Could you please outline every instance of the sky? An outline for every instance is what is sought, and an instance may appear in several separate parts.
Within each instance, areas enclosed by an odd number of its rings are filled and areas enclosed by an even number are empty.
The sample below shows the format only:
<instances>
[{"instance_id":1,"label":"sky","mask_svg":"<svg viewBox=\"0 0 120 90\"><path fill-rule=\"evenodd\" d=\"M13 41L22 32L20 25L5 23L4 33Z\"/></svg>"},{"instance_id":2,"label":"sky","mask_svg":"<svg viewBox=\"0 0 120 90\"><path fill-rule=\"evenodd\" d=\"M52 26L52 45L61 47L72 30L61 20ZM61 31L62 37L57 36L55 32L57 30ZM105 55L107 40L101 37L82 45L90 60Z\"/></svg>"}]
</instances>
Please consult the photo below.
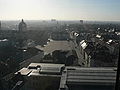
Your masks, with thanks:
<instances>
[{"instance_id":1,"label":"sky","mask_svg":"<svg viewBox=\"0 0 120 90\"><path fill-rule=\"evenodd\" d=\"M85 20L102 21L120 21L120 0L0 0L0 19L3 20L19 20L23 18L23 19L28 20L48 20L52 19L63 20Z\"/></svg>"}]
</instances>

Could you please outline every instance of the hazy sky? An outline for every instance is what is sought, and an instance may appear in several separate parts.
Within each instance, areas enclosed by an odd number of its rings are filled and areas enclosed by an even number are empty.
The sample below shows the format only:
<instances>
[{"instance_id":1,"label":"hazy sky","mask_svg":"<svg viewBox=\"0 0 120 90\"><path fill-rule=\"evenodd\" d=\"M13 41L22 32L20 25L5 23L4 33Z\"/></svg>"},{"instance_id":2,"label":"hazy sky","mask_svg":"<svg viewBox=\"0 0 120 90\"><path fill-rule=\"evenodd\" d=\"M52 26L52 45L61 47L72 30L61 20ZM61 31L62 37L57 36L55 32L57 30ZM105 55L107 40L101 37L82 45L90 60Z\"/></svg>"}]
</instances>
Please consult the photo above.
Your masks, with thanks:
<instances>
[{"instance_id":1,"label":"hazy sky","mask_svg":"<svg viewBox=\"0 0 120 90\"><path fill-rule=\"evenodd\" d=\"M44 19L42 20L50 19L54 18L58 20L81 20L79 19L88 20L102 20L111 21L115 20L120 21L120 0L0 0L0 19L3 20L8 20L6 19L13 20L18 20L22 18L24 19L31 20L39 20Z\"/></svg>"}]
</instances>

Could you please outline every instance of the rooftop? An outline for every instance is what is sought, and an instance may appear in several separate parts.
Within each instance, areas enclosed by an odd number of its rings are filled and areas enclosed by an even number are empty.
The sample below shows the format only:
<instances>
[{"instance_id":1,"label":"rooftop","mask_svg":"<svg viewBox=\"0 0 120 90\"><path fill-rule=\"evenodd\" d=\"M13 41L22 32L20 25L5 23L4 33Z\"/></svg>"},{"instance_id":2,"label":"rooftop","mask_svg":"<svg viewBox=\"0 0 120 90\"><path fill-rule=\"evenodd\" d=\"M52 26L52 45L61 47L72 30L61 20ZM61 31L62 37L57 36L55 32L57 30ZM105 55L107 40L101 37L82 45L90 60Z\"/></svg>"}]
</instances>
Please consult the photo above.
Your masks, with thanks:
<instances>
[{"instance_id":1,"label":"rooftop","mask_svg":"<svg viewBox=\"0 0 120 90\"><path fill-rule=\"evenodd\" d=\"M70 41L64 40L66 41L51 41L47 43L48 44L43 47L39 46L37 46L35 47L39 49L42 50L47 54L51 53L56 50L63 50L64 51L73 50L73 43L74 42Z\"/></svg>"},{"instance_id":2,"label":"rooftop","mask_svg":"<svg viewBox=\"0 0 120 90\"><path fill-rule=\"evenodd\" d=\"M46 74L57 75L61 74L61 70L64 69L64 64L55 64L41 63L31 63L27 68L23 68L14 74L17 74L19 72L23 75L29 76L36 75L41 75Z\"/></svg>"},{"instance_id":3,"label":"rooftop","mask_svg":"<svg viewBox=\"0 0 120 90\"><path fill-rule=\"evenodd\" d=\"M66 67L66 70L63 72L60 85L60 88L65 88L65 85L100 85L107 86L111 85L109 86L113 86L115 85L116 77L116 68L112 67L106 68L108 67L103 68L105 67L99 68L101 67L94 67L90 68L84 67L85 68L81 67L82 68L78 67Z\"/></svg>"}]
</instances>

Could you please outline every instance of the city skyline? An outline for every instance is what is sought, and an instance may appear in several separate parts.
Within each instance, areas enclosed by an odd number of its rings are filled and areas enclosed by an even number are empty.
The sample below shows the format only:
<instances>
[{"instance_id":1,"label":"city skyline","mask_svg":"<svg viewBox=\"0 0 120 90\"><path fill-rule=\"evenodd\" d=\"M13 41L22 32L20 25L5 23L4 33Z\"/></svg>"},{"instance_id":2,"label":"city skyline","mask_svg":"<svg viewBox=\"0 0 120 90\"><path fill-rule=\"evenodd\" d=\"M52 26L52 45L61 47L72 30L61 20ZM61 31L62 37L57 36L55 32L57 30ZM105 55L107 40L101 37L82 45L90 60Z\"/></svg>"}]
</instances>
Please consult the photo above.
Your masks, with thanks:
<instances>
[{"instance_id":1,"label":"city skyline","mask_svg":"<svg viewBox=\"0 0 120 90\"><path fill-rule=\"evenodd\" d=\"M1 20L19 20L22 18L28 20L49 20L54 18L58 20L78 20L83 19L83 20L108 21L120 21L120 11L119 13L120 5L120 1L118 0L0 0L0 16Z\"/></svg>"}]
</instances>

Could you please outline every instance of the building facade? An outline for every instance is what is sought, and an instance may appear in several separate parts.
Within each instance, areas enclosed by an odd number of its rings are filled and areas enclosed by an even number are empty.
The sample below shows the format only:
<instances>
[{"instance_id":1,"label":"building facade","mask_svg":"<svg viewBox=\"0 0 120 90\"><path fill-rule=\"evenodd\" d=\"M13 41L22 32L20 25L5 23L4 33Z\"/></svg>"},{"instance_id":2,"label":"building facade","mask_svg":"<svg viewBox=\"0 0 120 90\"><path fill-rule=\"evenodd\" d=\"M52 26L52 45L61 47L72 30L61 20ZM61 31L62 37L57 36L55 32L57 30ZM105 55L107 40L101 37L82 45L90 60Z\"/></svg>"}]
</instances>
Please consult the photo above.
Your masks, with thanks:
<instances>
[{"instance_id":1,"label":"building facade","mask_svg":"<svg viewBox=\"0 0 120 90\"><path fill-rule=\"evenodd\" d=\"M64 68L64 64L56 64L40 63L31 63L27 68L23 68L14 74L22 73L20 74L24 77L25 83L20 90L58 90L59 88L60 81L62 73L62 71L63 71L65 67Z\"/></svg>"}]
</instances>

